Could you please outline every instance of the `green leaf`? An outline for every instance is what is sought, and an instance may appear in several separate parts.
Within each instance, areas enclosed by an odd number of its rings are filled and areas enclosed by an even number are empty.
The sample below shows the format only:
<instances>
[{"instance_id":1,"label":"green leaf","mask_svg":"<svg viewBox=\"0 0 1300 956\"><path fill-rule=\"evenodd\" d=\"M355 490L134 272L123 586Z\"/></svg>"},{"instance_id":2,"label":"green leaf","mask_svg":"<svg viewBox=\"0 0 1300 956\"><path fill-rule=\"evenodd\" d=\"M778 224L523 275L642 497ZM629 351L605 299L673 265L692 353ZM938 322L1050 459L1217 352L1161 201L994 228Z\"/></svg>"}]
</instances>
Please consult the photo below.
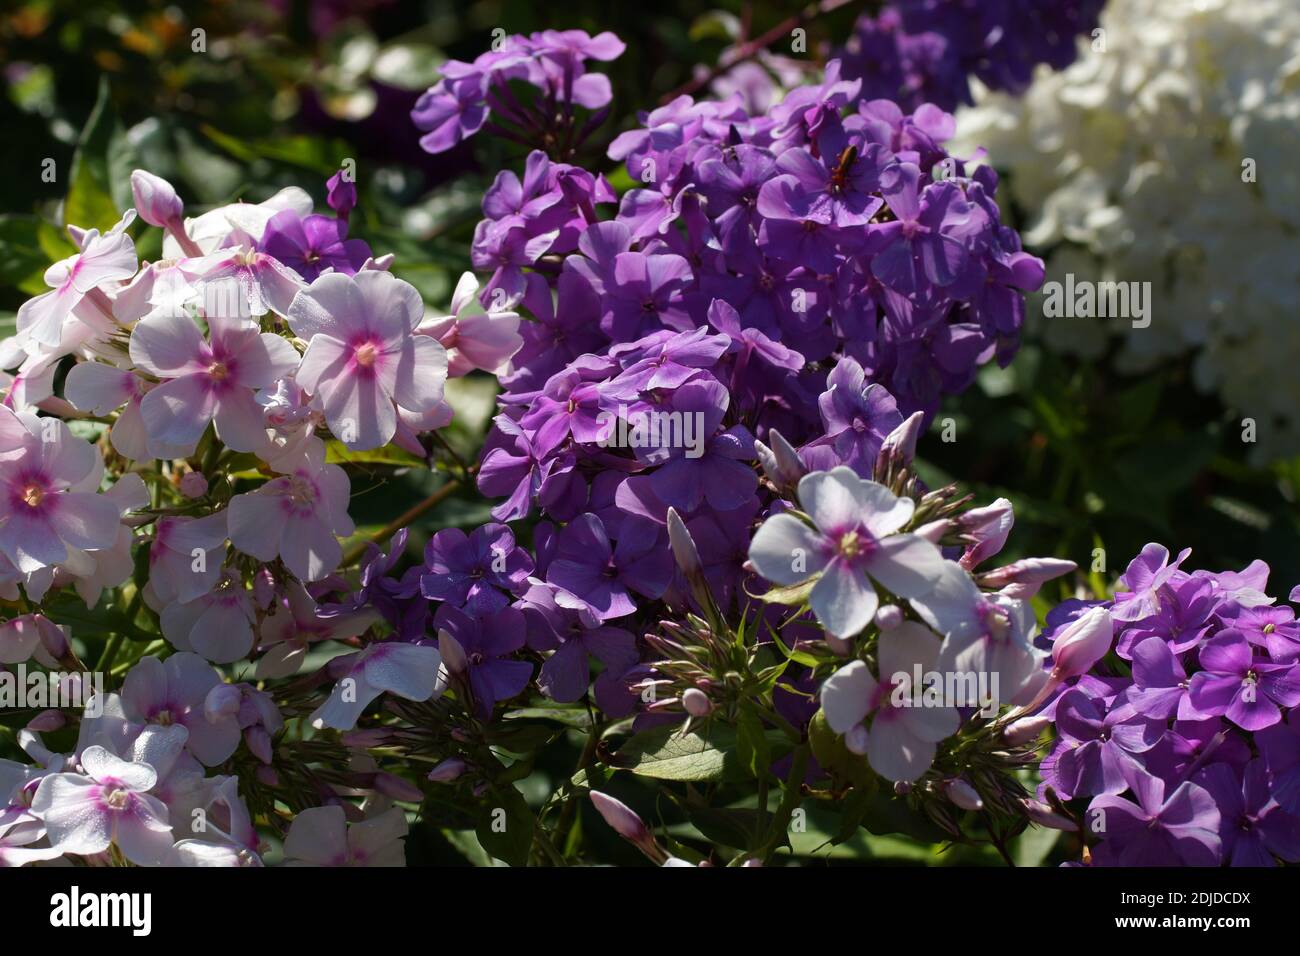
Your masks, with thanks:
<instances>
[{"instance_id":1,"label":"green leaf","mask_svg":"<svg viewBox=\"0 0 1300 956\"><path fill-rule=\"evenodd\" d=\"M47 597L42 606L43 613L56 623L69 626L74 638L89 636L122 634L132 640L143 641L153 640L156 636L142 630L129 620L124 614L108 605L102 600L94 609L87 609L84 601L75 594L65 593Z\"/></svg>"},{"instance_id":2,"label":"green leaf","mask_svg":"<svg viewBox=\"0 0 1300 956\"><path fill-rule=\"evenodd\" d=\"M101 76L95 105L78 141L71 166L69 191L64 205L64 222L86 228L95 228L105 232L120 219L118 206L113 199L108 157L116 121L111 108L107 77Z\"/></svg>"},{"instance_id":3,"label":"green leaf","mask_svg":"<svg viewBox=\"0 0 1300 956\"><path fill-rule=\"evenodd\" d=\"M40 243L40 221L36 216L0 214L0 284L16 287L29 294L37 294L48 290L42 276L51 261Z\"/></svg>"},{"instance_id":4,"label":"green leaf","mask_svg":"<svg viewBox=\"0 0 1300 956\"><path fill-rule=\"evenodd\" d=\"M712 727L707 738L695 731L683 737L677 728L651 730L633 736L617 753L617 769L628 770L638 775L658 779L686 781L702 781L717 780L738 770L733 733L728 727Z\"/></svg>"},{"instance_id":5,"label":"green leaf","mask_svg":"<svg viewBox=\"0 0 1300 956\"><path fill-rule=\"evenodd\" d=\"M407 451L391 444L375 449L361 451L349 449L339 441L331 439L326 442L326 463L342 464L355 463L389 465L403 467L424 467L426 462Z\"/></svg>"},{"instance_id":6,"label":"green leaf","mask_svg":"<svg viewBox=\"0 0 1300 956\"><path fill-rule=\"evenodd\" d=\"M849 751L845 745L842 737L834 732L827 723L823 712L818 710L809 726L809 741L814 755L822 767L843 779L862 787L874 787L875 779L864 758Z\"/></svg>"},{"instance_id":7,"label":"green leaf","mask_svg":"<svg viewBox=\"0 0 1300 956\"><path fill-rule=\"evenodd\" d=\"M476 829L479 842L490 855L513 866L526 867L533 839L535 818L524 797L513 787L491 793L485 800L484 812Z\"/></svg>"}]
</instances>

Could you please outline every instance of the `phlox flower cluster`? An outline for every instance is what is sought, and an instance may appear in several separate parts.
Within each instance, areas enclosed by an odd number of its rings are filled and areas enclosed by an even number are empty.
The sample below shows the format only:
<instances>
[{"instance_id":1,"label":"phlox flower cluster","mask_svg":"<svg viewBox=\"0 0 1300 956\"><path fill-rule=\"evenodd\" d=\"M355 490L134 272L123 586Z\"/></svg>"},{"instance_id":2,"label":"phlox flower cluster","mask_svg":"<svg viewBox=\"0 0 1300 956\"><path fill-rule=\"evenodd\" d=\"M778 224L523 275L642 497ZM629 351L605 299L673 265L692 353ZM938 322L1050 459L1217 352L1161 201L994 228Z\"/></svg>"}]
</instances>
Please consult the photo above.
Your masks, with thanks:
<instances>
[{"instance_id":1,"label":"phlox flower cluster","mask_svg":"<svg viewBox=\"0 0 1300 956\"><path fill-rule=\"evenodd\" d=\"M1043 786L1055 800L1075 801L1088 843L1085 860L1095 865L1146 866L1268 866L1300 860L1300 631L1293 609L1267 594L1269 567L1257 559L1240 572L1187 571L1188 549L1173 557L1162 545L1149 544L1127 567L1113 601L1066 601L1051 612L1041 641L1050 642L1077 617L1107 607L1114 631L1105 640L1106 657L1088 672L1064 681L1042 712L1054 718L1057 738L1042 761ZM1289 598L1300 600L1300 587Z\"/></svg>"}]
</instances>

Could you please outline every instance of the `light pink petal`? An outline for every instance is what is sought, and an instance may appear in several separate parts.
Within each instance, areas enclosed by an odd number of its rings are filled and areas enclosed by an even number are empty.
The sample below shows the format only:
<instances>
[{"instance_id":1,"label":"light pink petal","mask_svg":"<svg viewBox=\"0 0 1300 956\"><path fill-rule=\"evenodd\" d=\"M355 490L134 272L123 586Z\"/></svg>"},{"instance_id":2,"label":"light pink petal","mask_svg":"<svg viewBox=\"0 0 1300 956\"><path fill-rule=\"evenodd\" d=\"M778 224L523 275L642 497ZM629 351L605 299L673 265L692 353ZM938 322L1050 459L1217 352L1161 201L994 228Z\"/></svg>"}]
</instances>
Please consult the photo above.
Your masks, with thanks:
<instances>
[{"instance_id":1,"label":"light pink petal","mask_svg":"<svg viewBox=\"0 0 1300 956\"><path fill-rule=\"evenodd\" d=\"M203 370L201 356L204 345L199 328L186 316L156 312L139 321L132 332L129 345L131 360L138 366L159 377L174 377Z\"/></svg>"},{"instance_id":2,"label":"light pink petal","mask_svg":"<svg viewBox=\"0 0 1300 956\"><path fill-rule=\"evenodd\" d=\"M404 346L398 357L393 394L396 403L406 409L416 412L426 412L433 409L442 401L447 373L447 352L442 346L427 336L414 336Z\"/></svg>"},{"instance_id":3,"label":"light pink petal","mask_svg":"<svg viewBox=\"0 0 1300 956\"><path fill-rule=\"evenodd\" d=\"M150 441L193 449L213 416L217 403L204 375L188 375L164 383L150 391L141 401L141 413Z\"/></svg>"},{"instance_id":4,"label":"light pink petal","mask_svg":"<svg viewBox=\"0 0 1300 956\"><path fill-rule=\"evenodd\" d=\"M262 561L272 561L279 552L287 524L287 515L279 495L257 492L237 495L231 499L227 512L230 539L235 548Z\"/></svg>"},{"instance_id":5,"label":"light pink petal","mask_svg":"<svg viewBox=\"0 0 1300 956\"><path fill-rule=\"evenodd\" d=\"M843 734L862 722L868 713L877 688L877 682L864 661L854 661L838 670L825 680L820 693L823 712L830 727L838 734Z\"/></svg>"}]
</instances>

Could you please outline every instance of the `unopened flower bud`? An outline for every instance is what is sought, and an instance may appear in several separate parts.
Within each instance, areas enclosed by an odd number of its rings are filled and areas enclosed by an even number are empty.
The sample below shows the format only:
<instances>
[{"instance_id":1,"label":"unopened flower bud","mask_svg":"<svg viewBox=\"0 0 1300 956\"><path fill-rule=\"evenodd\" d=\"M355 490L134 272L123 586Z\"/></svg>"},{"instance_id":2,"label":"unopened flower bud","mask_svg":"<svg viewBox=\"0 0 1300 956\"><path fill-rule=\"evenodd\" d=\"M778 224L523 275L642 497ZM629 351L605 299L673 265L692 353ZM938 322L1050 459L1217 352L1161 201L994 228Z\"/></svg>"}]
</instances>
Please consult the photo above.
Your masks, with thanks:
<instances>
[{"instance_id":1,"label":"unopened flower bud","mask_svg":"<svg viewBox=\"0 0 1300 956\"><path fill-rule=\"evenodd\" d=\"M1013 721L1002 732L1002 741L1009 746L1018 746L1037 739L1051 723L1050 718L1044 715L1036 715Z\"/></svg>"},{"instance_id":2,"label":"unopened flower bud","mask_svg":"<svg viewBox=\"0 0 1300 956\"><path fill-rule=\"evenodd\" d=\"M1010 500L1000 497L988 506L968 510L955 519L958 529L970 542L959 562L963 567L969 570L1000 551L1005 543L1014 523L1014 510Z\"/></svg>"},{"instance_id":3,"label":"unopened flower bud","mask_svg":"<svg viewBox=\"0 0 1300 956\"><path fill-rule=\"evenodd\" d=\"M377 792L396 800L411 803L420 803L425 796L418 786L402 777L386 772L380 772L375 775L374 788Z\"/></svg>"},{"instance_id":4,"label":"unopened flower bud","mask_svg":"<svg viewBox=\"0 0 1300 956\"><path fill-rule=\"evenodd\" d=\"M1078 826L1076 822L1054 810L1048 805L1034 799L1025 799L1021 801L1026 814L1030 820L1042 826L1067 832L1078 832Z\"/></svg>"},{"instance_id":5,"label":"unopened flower bud","mask_svg":"<svg viewBox=\"0 0 1300 956\"><path fill-rule=\"evenodd\" d=\"M273 756L273 750L270 734L260 725L255 725L244 730L244 739L250 751L264 764L271 764Z\"/></svg>"},{"instance_id":6,"label":"unopened flower bud","mask_svg":"<svg viewBox=\"0 0 1300 956\"><path fill-rule=\"evenodd\" d=\"M340 740L346 747L356 749L369 749L384 746L392 736L387 728L363 728L344 732L340 736Z\"/></svg>"},{"instance_id":7,"label":"unopened flower bud","mask_svg":"<svg viewBox=\"0 0 1300 956\"><path fill-rule=\"evenodd\" d=\"M650 846L654 844L654 837L639 816L619 800L597 791L590 791L589 796L592 803L603 818L621 837L640 847Z\"/></svg>"},{"instance_id":8,"label":"unopened flower bud","mask_svg":"<svg viewBox=\"0 0 1300 956\"><path fill-rule=\"evenodd\" d=\"M164 179L138 168L131 173L131 186L135 208L141 219L153 226L165 228L178 223L183 213L183 204L172 185Z\"/></svg>"},{"instance_id":9,"label":"unopened flower bud","mask_svg":"<svg viewBox=\"0 0 1300 956\"><path fill-rule=\"evenodd\" d=\"M427 780L436 783L450 783L458 779L464 772L467 766L464 760L457 758L449 758L440 762L427 774Z\"/></svg>"},{"instance_id":10,"label":"unopened flower bud","mask_svg":"<svg viewBox=\"0 0 1300 956\"><path fill-rule=\"evenodd\" d=\"M667 513L667 525L670 544L676 562L689 580L703 575L703 567L698 551L689 531L677 511L670 506Z\"/></svg>"},{"instance_id":11,"label":"unopened flower bud","mask_svg":"<svg viewBox=\"0 0 1300 956\"><path fill-rule=\"evenodd\" d=\"M885 463L910 463L915 456L917 442L924 429L924 413L920 411L914 413L887 435L882 443L878 461Z\"/></svg>"},{"instance_id":12,"label":"unopened flower bud","mask_svg":"<svg viewBox=\"0 0 1300 956\"><path fill-rule=\"evenodd\" d=\"M184 497L192 500L204 497L207 493L209 486L207 480L201 472L189 471L182 476L179 482L179 490Z\"/></svg>"},{"instance_id":13,"label":"unopened flower bud","mask_svg":"<svg viewBox=\"0 0 1300 956\"><path fill-rule=\"evenodd\" d=\"M344 170L340 169L327 182L327 203L336 213L340 219L347 221L350 211L357 205L357 192L355 181L345 177Z\"/></svg>"},{"instance_id":14,"label":"unopened flower bud","mask_svg":"<svg viewBox=\"0 0 1300 956\"><path fill-rule=\"evenodd\" d=\"M879 607L875 616L875 624L881 632L893 630L903 623L904 617L901 608L892 604L887 604Z\"/></svg>"},{"instance_id":15,"label":"unopened flower bud","mask_svg":"<svg viewBox=\"0 0 1300 956\"><path fill-rule=\"evenodd\" d=\"M952 778L944 786L944 791L949 800L958 807L966 810L977 811L982 810L984 805L982 800L977 791L967 782L958 778Z\"/></svg>"},{"instance_id":16,"label":"unopened flower bud","mask_svg":"<svg viewBox=\"0 0 1300 956\"><path fill-rule=\"evenodd\" d=\"M767 477L780 489L793 489L806 472L795 450L776 429L770 429L767 436L767 444L755 441L755 448L759 462Z\"/></svg>"},{"instance_id":17,"label":"unopened flower bud","mask_svg":"<svg viewBox=\"0 0 1300 956\"><path fill-rule=\"evenodd\" d=\"M1053 679L1062 680L1083 675L1110 650L1113 639L1113 623L1108 609L1099 606L1090 609L1066 627L1055 639L1052 646Z\"/></svg>"},{"instance_id":18,"label":"unopened flower bud","mask_svg":"<svg viewBox=\"0 0 1300 956\"><path fill-rule=\"evenodd\" d=\"M468 668L468 659L462 646L447 630L443 629L438 632L439 648L443 665L451 675L462 675L466 673Z\"/></svg>"},{"instance_id":19,"label":"unopened flower bud","mask_svg":"<svg viewBox=\"0 0 1300 956\"><path fill-rule=\"evenodd\" d=\"M47 709L36 715L26 726L28 730L39 733L54 732L65 726L67 722L66 718L59 710Z\"/></svg>"},{"instance_id":20,"label":"unopened flower bud","mask_svg":"<svg viewBox=\"0 0 1300 956\"><path fill-rule=\"evenodd\" d=\"M998 589L1010 584L1031 584L1038 585L1069 573L1077 569L1077 564L1073 561L1051 558L1032 558L1018 561L989 571L979 575L976 580L983 588Z\"/></svg>"},{"instance_id":21,"label":"unopened flower bud","mask_svg":"<svg viewBox=\"0 0 1300 956\"><path fill-rule=\"evenodd\" d=\"M681 701L684 708L691 716L702 718L708 715L712 710L713 706L707 695L696 688L689 688L681 695Z\"/></svg>"}]
</instances>

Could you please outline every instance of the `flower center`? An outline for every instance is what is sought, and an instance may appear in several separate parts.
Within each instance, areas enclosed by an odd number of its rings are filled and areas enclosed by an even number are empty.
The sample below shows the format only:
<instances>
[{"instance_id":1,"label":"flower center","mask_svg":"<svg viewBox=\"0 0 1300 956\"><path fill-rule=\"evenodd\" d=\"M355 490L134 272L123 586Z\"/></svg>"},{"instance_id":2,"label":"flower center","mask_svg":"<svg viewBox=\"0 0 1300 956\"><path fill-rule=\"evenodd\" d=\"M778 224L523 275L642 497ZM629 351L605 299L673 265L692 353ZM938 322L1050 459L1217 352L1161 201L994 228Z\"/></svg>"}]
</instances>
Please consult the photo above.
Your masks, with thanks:
<instances>
[{"instance_id":1,"label":"flower center","mask_svg":"<svg viewBox=\"0 0 1300 956\"><path fill-rule=\"evenodd\" d=\"M844 558L850 560L858 556L862 553L866 542L861 537L857 531L849 531L840 538L837 546L838 554Z\"/></svg>"},{"instance_id":2,"label":"flower center","mask_svg":"<svg viewBox=\"0 0 1300 956\"><path fill-rule=\"evenodd\" d=\"M375 363L378 354L378 350L374 344L367 342L357 348L354 355L356 363L360 366L367 368L372 367Z\"/></svg>"},{"instance_id":3,"label":"flower center","mask_svg":"<svg viewBox=\"0 0 1300 956\"><path fill-rule=\"evenodd\" d=\"M1273 633L1275 629L1275 625L1272 623L1268 623L1263 627L1262 632L1264 634L1269 634Z\"/></svg>"},{"instance_id":4,"label":"flower center","mask_svg":"<svg viewBox=\"0 0 1300 956\"><path fill-rule=\"evenodd\" d=\"M157 712L153 718L153 723L162 726L172 726L175 722L175 717L169 709L164 709Z\"/></svg>"},{"instance_id":5,"label":"flower center","mask_svg":"<svg viewBox=\"0 0 1300 956\"><path fill-rule=\"evenodd\" d=\"M106 805L113 810L123 810L127 805L129 798L129 792L119 787L115 787L106 794L105 801Z\"/></svg>"},{"instance_id":6,"label":"flower center","mask_svg":"<svg viewBox=\"0 0 1300 956\"><path fill-rule=\"evenodd\" d=\"M39 507L45 496L46 492L44 488L37 484L31 483L24 487L21 495L23 502L33 509Z\"/></svg>"},{"instance_id":7,"label":"flower center","mask_svg":"<svg viewBox=\"0 0 1300 956\"><path fill-rule=\"evenodd\" d=\"M210 376L214 381L219 382L225 381L230 375L230 371L227 365L222 361L214 361L208 368L208 372Z\"/></svg>"},{"instance_id":8,"label":"flower center","mask_svg":"<svg viewBox=\"0 0 1300 956\"><path fill-rule=\"evenodd\" d=\"M290 499L294 504L301 505L311 504L315 499L315 490L309 481L301 476L295 475L289 479L288 486Z\"/></svg>"}]
</instances>

